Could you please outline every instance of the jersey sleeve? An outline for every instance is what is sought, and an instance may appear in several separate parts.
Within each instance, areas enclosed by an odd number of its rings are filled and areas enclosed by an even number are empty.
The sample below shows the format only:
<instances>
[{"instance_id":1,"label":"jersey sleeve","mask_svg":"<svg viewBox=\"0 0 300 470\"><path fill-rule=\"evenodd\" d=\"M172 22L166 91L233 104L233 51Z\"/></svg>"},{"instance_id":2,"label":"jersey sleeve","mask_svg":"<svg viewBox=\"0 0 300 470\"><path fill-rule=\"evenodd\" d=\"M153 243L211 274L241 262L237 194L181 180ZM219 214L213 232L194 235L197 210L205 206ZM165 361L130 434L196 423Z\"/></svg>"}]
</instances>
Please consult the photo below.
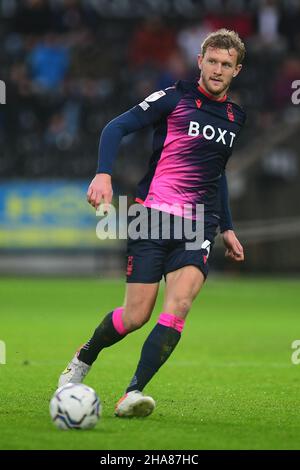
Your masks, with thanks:
<instances>
[{"instance_id":1,"label":"jersey sleeve","mask_svg":"<svg viewBox=\"0 0 300 470\"><path fill-rule=\"evenodd\" d=\"M230 207L229 202L228 187L226 175L225 170L221 176L220 183L220 218L219 222L220 228L221 233L222 233L227 230L233 230L233 225Z\"/></svg>"},{"instance_id":2,"label":"jersey sleeve","mask_svg":"<svg viewBox=\"0 0 300 470\"><path fill-rule=\"evenodd\" d=\"M128 111L109 122L104 128L101 134L98 152L98 164L96 173L103 173L112 174L114 161L115 161L121 141L123 137L142 128L140 123L132 112Z\"/></svg>"},{"instance_id":3,"label":"jersey sleeve","mask_svg":"<svg viewBox=\"0 0 300 470\"><path fill-rule=\"evenodd\" d=\"M157 91L146 98L140 103L121 115L109 122L102 131L99 144L97 173L103 173L112 174L113 165L116 158L121 141L124 136L155 123L172 112L180 98L180 94L174 86L167 89Z\"/></svg>"},{"instance_id":4,"label":"jersey sleeve","mask_svg":"<svg viewBox=\"0 0 300 470\"><path fill-rule=\"evenodd\" d=\"M164 90L160 90L153 93L149 96L145 98L142 102L132 108L131 111L136 117L139 121L143 127L154 124L168 115L174 110L176 106L180 99L181 95L180 91L175 85L174 87L170 87Z\"/></svg>"}]
</instances>

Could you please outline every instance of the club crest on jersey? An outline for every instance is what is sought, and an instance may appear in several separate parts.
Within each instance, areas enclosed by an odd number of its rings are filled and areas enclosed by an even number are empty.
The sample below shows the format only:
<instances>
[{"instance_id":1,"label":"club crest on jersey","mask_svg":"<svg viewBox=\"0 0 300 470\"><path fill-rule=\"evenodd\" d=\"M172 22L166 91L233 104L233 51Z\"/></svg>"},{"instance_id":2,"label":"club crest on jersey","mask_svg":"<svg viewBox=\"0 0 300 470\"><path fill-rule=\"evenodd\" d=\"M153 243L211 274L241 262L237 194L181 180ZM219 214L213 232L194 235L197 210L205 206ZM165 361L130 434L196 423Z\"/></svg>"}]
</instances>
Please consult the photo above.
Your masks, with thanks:
<instances>
[{"instance_id":1,"label":"club crest on jersey","mask_svg":"<svg viewBox=\"0 0 300 470\"><path fill-rule=\"evenodd\" d=\"M198 109L202 106L202 101L199 99L195 99L196 105Z\"/></svg>"},{"instance_id":2,"label":"club crest on jersey","mask_svg":"<svg viewBox=\"0 0 300 470\"><path fill-rule=\"evenodd\" d=\"M212 125L205 125L202 130L199 123L195 121L190 121L188 131L188 135L192 137L196 137L200 135L201 130L201 136L207 140L213 140L218 143L219 141L224 145L229 145L230 149L232 147L236 134L232 132L228 132L228 130L219 128L215 129Z\"/></svg>"},{"instance_id":3,"label":"club crest on jersey","mask_svg":"<svg viewBox=\"0 0 300 470\"><path fill-rule=\"evenodd\" d=\"M235 120L233 111L232 104L228 103L227 106L227 114L228 118L231 122L235 122L233 121Z\"/></svg>"}]
</instances>

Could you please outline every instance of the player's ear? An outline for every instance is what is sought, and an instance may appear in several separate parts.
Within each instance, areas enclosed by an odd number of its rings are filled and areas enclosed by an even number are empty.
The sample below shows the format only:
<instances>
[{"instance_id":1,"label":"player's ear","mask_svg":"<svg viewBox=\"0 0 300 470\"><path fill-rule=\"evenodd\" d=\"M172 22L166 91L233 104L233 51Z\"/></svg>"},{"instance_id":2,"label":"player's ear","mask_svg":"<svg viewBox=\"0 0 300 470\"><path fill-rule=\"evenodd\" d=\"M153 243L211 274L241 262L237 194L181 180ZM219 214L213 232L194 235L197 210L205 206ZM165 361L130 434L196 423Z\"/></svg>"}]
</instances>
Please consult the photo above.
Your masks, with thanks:
<instances>
[{"instance_id":1,"label":"player's ear","mask_svg":"<svg viewBox=\"0 0 300 470\"><path fill-rule=\"evenodd\" d=\"M202 67L203 58L203 55L202 54L198 54L198 64L200 71Z\"/></svg>"},{"instance_id":2,"label":"player's ear","mask_svg":"<svg viewBox=\"0 0 300 470\"><path fill-rule=\"evenodd\" d=\"M242 68L242 64L237 64L235 68L235 70L233 74L233 77L236 77L240 72Z\"/></svg>"},{"instance_id":3,"label":"player's ear","mask_svg":"<svg viewBox=\"0 0 300 470\"><path fill-rule=\"evenodd\" d=\"M202 70L202 66L203 56L204 55L198 54L198 66L200 70Z\"/></svg>"}]
</instances>

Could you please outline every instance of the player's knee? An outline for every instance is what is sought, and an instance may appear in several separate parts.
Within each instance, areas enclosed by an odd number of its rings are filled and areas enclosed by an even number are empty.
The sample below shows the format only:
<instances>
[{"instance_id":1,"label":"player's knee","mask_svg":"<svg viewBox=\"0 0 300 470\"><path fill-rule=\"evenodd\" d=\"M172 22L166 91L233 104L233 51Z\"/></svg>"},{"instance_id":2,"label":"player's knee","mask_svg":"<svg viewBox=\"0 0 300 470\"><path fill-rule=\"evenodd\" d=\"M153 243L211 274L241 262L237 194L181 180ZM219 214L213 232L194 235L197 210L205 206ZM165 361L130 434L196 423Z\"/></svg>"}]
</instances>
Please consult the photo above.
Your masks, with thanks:
<instances>
[{"instance_id":1,"label":"player's knee","mask_svg":"<svg viewBox=\"0 0 300 470\"><path fill-rule=\"evenodd\" d=\"M124 327L129 331L133 331L138 329L142 327L149 320L151 313L148 308L144 307L140 305L135 307L125 306L124 310L123 319Z\"/></svg>"},{"instance_id":2,"label":"player's knee","mask_svg":"<svg viewBox=\"0 0 300 470\"><path fill-rule=\"evenodd\" d=\"M125 316L123 320L124 326L125 327L127 331L133 331L138 329L142 327L148 320L148 318L142 317L138 315L134 316Z\"/></svg>"},{"instance_id":3,"label":"player's knee","mask_svg":"<svg viewBox=\"0 0 300 470\"><path fill-rule=\"evenodd\" d=\"M126 302L124 309L123 318L124 326L128 331L132 331L141 328L149 319L151 315L152 309L149 302L145 299L139 299L131 299Z\"/></svg>"}]
</instances>

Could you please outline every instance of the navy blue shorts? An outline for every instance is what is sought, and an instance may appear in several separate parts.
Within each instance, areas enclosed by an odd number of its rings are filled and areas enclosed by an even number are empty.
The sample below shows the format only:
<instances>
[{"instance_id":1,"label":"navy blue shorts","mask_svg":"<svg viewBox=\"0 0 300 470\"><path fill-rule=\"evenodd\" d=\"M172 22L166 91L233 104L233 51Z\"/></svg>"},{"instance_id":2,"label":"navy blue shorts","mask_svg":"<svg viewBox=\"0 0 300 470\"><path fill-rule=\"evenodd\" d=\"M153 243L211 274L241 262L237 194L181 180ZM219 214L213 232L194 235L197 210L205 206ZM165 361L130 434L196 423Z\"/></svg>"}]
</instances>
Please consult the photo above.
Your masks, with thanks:
<instances>
[{"instance_id":1,"label":"navy blue shorts","mask_svg":"<svg viewBox=\"0 0 300 470\"><path fill-rule=\"evenodd\" d=\"M205 217L203 240L197 243L196 249L191 249L185 244L195 242L195 236L191 239L191 234L187 237L185 233L192 233L182 229L182 235L180 239L177 239L178 235L175 230L183 220L181 217L167 214L170 218L170 238L166 240L161 231L163 213L154 209L147 209L148 225L148 229L145 237L145 230L142 236L134 240L128 233L127 252L127 264L126 277L128 283L154 283L158 282L169 273L185 266L192 265L198 267L206 278L209 270L208 257L211 252L218 226L218 219L214 217ZM153 223L151 216L152 212L156 212L156 221ZM129 224L136 221L136 217L131 216L128 220ZM195 231L196 221L190 221L192 230ZM155 238L152 236L156 229Z\"/></svg>"}]
</instances>

